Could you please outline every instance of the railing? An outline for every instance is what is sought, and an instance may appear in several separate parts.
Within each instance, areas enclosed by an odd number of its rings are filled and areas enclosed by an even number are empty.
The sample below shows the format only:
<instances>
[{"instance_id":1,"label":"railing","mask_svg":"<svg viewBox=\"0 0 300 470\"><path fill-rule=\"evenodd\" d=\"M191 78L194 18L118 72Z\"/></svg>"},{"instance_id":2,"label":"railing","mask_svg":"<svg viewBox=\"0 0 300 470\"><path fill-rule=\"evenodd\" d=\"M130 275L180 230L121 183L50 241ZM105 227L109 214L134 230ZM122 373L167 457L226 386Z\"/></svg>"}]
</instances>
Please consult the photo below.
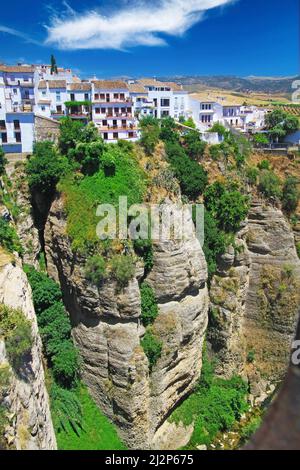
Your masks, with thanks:
<instances>
[{"instance_id":1,"label":"railing","mask_svg":"<svg viewBox=\"0 0 300 470\"><path fill-rule=\"evenodd\" d=\"M102 104L133 104L133 100L131 99L117 100L119 99L112 99L108 100L104 99L98 99L94 98L93 101L93 103Z\"/></svg>"},{"instance_id":2,"label":"railing","mask_svg":"<svg viewBox=\"0 0 300 470\"><path fill-rule=\"evenodd\" d=\"M135 126L101 126L103 127L99 127L99 129L101 132L112 131L132 131L137 130L139 129Z\"/></svg>"}]
</instances>

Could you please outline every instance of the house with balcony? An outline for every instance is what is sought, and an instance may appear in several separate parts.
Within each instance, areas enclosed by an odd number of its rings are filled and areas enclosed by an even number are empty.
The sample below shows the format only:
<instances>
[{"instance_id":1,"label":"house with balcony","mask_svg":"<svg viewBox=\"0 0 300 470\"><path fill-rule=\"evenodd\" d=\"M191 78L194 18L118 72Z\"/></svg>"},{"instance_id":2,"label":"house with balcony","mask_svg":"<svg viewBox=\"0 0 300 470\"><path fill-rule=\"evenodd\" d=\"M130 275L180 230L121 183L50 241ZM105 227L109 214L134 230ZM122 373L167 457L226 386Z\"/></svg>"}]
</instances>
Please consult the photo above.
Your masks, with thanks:
<instances>
[{"instance_id":1,"label":"house with balcony","mask_svg":"<svg viewBox=\"0 0 300 470\"><path fill-rule=\"evenodd\" d=\"M65 103L66 107L66 114L73 119L80 120L84 122L87 122L91 120L92 108L91 95L92 87L91 83L87 82L76 82L67 84L67 95L68 97Z\"/></svg>"},{"instance_id":2,"label":"house with balcony","mask_svg":"<svg viewBox=\"0 0 300 470\"><path fill-rule=\"evenodd\" d=\"M149 101L153 103L154 112L153 113L154 117L159 119L170 116L178 120L180 116L186 117L189 100L188 92L184 90L181 85L171 82L161 82L155 79L141 79L137 82L143 86L147 92Z\"/></svg>"},{"instance_id":3,"label":"house with balcony","mask_svg":"<svg viewBox=\"0 0 300 470\"><path fill-rule=\"evenodd\" d=\"M130 93L130 97L132 98L135 117L139 119L149 116L154 117L154 104L153 100L149 98L147 89L143 85L139 83L132 82L128 84L128 88Z\"/></svg>"},{"instance_id":4,"label":"house with balcony","mask_svg":"<svg viewBox=\"0 0 300 470\"><path fill-rule=\"evenodd\" d=\"M66 108L65 103L67 100L67 82L64 80L54 80L43 80L38 83L36 94L36 112L41 116L55 119L59 119L66 115Z\"/></svg>"},{"instance_id":5,"label":"house with balcony","mask_svg":"<svg viewBox=\"0 0 300 470\"><path fill-rule=\"evenodd\" d=\"M222 105L216 102L212 101L208 99L206 100L198 99L190 97L188 106L189 110L189 114L193 119L197 126L201 131L205 131L210 129L216 122L221 122L223 118L223 110Z\"/></svg>"},{"instance_id":6,"label":"house with balcony","mask_svg":"<svg viewBox=\"0 0 300 470\"><path fill-rule=\"evenodd\" d=\"M134 116L133 101L129 91L128 85L122 81L96 80L92 80L92 119L99 131L105 141L110 142L115 142L120 139L131 140L136 140L138 136L137 122Z\"/></svg>"}]
</instances>

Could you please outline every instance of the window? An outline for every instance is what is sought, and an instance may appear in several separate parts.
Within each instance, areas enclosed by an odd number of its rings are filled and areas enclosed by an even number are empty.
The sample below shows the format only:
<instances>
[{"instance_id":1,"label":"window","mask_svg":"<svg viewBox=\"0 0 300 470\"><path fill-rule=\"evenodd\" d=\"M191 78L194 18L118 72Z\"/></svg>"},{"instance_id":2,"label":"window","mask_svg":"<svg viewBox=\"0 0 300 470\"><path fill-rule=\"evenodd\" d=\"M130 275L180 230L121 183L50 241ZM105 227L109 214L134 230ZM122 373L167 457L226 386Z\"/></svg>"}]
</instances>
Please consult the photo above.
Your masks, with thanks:
<instances>
[{"instance_id":1,"label":"window","mask_svg":"<svg viewBox=\"0 0 300 470\"><path fill-rule=\"evenodd\" d=\"M63 106L59 105L55 108L57 108L57 113L61 113L62 111L62 107Z\"/></svg>"},{"instance_id":2,"label":"window","mask_svg":"<svg viewBox=\"0 0 300 470\"><path fill-rule=\"evenodd\" d=\"M120 99L123 100L125 100L125 94L123 93L120 94Z\"/></svg>"},{"instance_id":3,"label":"window","mask_svg":"<svg viewBox=\"0 0 300 470\"><path fill-rule=\"evenodd\" d=\"M128 135L129 138L133 138L134 136L134 132L129 132Z\"/></svg>"},{"instance_id":4,"label":"window","mask_svg":"<svg viewBox=\"0 0 300 470\"><path fill-rule=\"evenodd\" d=\"M89 99L89 94L87 93L85 93L84 98L85 101L88 101Z\"/></svg>"},{"instance_id":5,"label":"window","mask_svg":"<svg viewBox=\"0 0 300 470\"><path fill-rule=\"evenodd\" d=\"M16 95L17 95L17 91L18 93L17 89L13 89L13 94Z\"/></svg>"},{"instance_id":6,"label":"window","mask_svg":"<svg viewBox=\"0 0 300 470\"><path fill-rule=\"evenodd\" d=\"M125 128L126 128L126 120L122 120L122 127Z\"/></svg>"},{"instance_id":7,"label":"window","mask_svg":"<svg viewBox=\"0 0 300 470\"><path fill-rule=\"evenodd\" d=\"M97 102L99 99L99 94L95 94L94 97L94 98Z\"/></svg>"},{"instance_id":8,"label":"window","mask_svg":"<svg viewBox=\"0 0 300 470\"><path fill-rule=\"evenodd\" d=\"M46 107L45 106L41 106L41 111L45 111L46 109Z\"/></svg>"},{"instance_id":9,"label":"window","mask_svg":"<svg viewBox=\"0 0 300 470\"><path fill-rule=\"evenodd\" d=\"M20 132L16 132L15 135L16 141L17 143L21 143L21 133Z\"/></svg>"},{"instance_id":10,"label":"window","mask_svg":"<svg viewBox=\"0 0 300 470\"><path fill-rule=\"evenodd\" d=\"M75 101L75 94L73 93L70 94L70 99L71 101Z\"/></svg>"},{"instance_id":11,"label":"window","mask_svg":"<svg viewBox=\"0 0 300 470\"><path fill-rule=\"evenodd\" d=\"M0 120L0 129L6 129L6 125L5 120Z\"/></svg>"},{"instance_id":12,"label":"window","mask_svg":"<svg viewBox=\"0 0 300 470\"><path fill-rule=\"evenodd\" d=\"M100 114L100 108L95 108L95 112L96 114Z\"/></svg>"},{"instance_id":13,"label":"window","mask_svg":"<svg viewBox=\"0 0 300 470\"><path fill-rule=\"evenodd\" d=\"M46 91L42 91L42 96L46 96Z\"/></svg>"},{"instance_id":14,"label":"window","mask_svg":"<svg viewBox=\"0 0 300 470\"><path fill-rule=\"evenodd\" d=\"M107 120L103 120L102 122L103 126L107 126L108 125L108 121Z\"/></svg>"},{"instance_id":15,"label":"window","mask_svg":"<svg viewBox=\"0 0 300 470\"><path fill-rule=\"evenodd\" d=\"M56 101L59 102L61 101L61 96L60 92L56 92Z\"/></svg>"},{"instance_id":16,"label":"window","mask_svg":"<svg viewBox=\"0 0 300 470\"><path fill-rule=\"evenodd\" d=\"M101 108L101 114L106 114L106 108Z\"/></svg>"},{"instance_id":17,"label":"window","mask_svg":"<svg viewBox=\"0 0 300 470\"><path fill-rule=\"evenodd\" d=\"M3 143L7 143L7 133L3 133L1 134L2 142Z\"/></svg>"},{"instance_id":18,"label":"window","mask_svg":"<svg viewBox=\"0 0 300 470\"><path fill-rule=\"evenodd\" d=\"M113 139L118 139L119 135L118 137L118 132L114 132L113 135Z\"/></svg>"},{"instance_id":19,"label":"window","mask_svg":"<svg viewBox=\"0 0 300 470\"><path fill-rule=\"evenodd\" d=\"M161 107L169 107L170 105L170 99L161 99Z\"/></svg>"},{"instance_id":20,"label":"window","mask_svg":"<svg viewBox=\"0 0 300 470\"><path fill-rule=\"evenodd\" d=\"M117 122L117 120L113 120L113 127L116 128L118 127Z\"/></svg>"},{"instance_id":21,"label":"window","mask_svg":"<svg viewBox=\"0 0 300 470\"><path fill-rule=\"evenodd\" d=\"M105 95L106 94L102 93L100 95L100 100L105 100Z\"/></svg>"},{"instance_id":22,"label":"window","mask_svg":"<svg viewBox=\"0 0 300 470\"><path fill-rule=\"evenodd\" d=\"M161 115L163 116L161 117L165 117L169 116L169 111L162 111Z\"/></svg>"},{"instance_id":23,"label":"window","mask_svg":"<svg viewBox=\"0 0 300 470\"><path fill-rule=\"evenodd\" d=\"M106 131L103 135L103 139L106 140L108 140L108 134Z\"/></svg>"},{"instance_id":24,"label":"window","mask_svg":"<svg viewBox=\"0 0 300 470\"><path fill-rule=\"evenodd\" d=\"M14 125L14 129L16 130L19 130L20 128L20 121L19 120L15 120L13 121Z\"/></svg>"},{"instance_id":25,"label":"window","mask_svg":"<svg viewBox=\"0 0 300 470\"><path fill-rule=\"evenodd\" d=\"M116 93L112 96L114 96L114 99L119 99L119 94Z\"/></svg>"}]
</instances>

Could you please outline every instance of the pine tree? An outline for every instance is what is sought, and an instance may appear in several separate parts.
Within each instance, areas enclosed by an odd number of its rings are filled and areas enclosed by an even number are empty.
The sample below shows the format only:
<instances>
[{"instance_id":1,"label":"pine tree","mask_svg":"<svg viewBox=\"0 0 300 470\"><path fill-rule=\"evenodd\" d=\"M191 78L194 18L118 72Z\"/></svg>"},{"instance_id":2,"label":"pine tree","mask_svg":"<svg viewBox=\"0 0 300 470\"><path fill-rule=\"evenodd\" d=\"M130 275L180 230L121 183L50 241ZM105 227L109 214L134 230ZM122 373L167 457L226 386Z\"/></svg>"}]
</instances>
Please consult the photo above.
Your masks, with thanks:
<instances>
[{"instance_id":1,"label":"pine tree","mask_svg":"<svg viewBox=\"0 0 300 470\"><path fill-rule=\"evenodd\" d=\"M56 60L54 56L55 55L51 55L51 75L59 73L58 72L58 70Z\"/></svg>"}]
</instances>

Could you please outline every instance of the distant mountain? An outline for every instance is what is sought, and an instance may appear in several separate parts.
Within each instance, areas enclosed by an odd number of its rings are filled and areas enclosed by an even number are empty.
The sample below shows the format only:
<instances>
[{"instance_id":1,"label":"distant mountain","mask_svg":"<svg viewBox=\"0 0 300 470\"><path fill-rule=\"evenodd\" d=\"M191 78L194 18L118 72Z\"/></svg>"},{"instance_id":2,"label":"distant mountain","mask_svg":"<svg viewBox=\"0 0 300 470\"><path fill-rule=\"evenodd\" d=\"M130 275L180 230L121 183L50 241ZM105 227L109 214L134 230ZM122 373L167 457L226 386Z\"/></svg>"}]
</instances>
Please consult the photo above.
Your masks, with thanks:
<instances>
[{"instance_id":1,"label":"distant mountain","mask_svg":"<svg viewBox=\"0 0 300 470\"><path fill-rule=\"evenodd\" d=\"M270 93L291 94L292 90L292 82L300 77L262 77L250 76L245 78L234 76L169 76L158 78L162 81L174 81L179 82L190 91L194 91L193 88L197 91L204 87L218 88L238 92L255 92Z\"/></svg>"}]
</instances>

